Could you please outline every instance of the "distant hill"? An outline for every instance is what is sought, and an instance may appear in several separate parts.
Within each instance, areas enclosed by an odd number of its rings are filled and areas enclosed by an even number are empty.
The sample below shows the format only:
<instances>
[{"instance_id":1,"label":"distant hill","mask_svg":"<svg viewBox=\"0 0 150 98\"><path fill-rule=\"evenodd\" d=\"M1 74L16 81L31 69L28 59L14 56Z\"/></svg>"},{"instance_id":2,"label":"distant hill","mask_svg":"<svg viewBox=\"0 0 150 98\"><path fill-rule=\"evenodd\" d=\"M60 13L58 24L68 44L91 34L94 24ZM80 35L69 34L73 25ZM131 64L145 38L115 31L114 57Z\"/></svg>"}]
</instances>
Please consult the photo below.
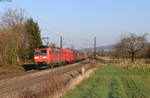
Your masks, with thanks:
<instances>
[{"instance_id":1,"label":"distant hill","mask_svg":"<svg viewBox=\"0 0 150 98\"><path fill-rule=\"evenodd\" d=\"M114 45L107 45L105 46L100 46L96 48L96 49L100 51L101 50L108 51L113 49ZM94 48L87 48L83 49L80 49L86 51L90 51Z\"/></svg>"}]
</instances>

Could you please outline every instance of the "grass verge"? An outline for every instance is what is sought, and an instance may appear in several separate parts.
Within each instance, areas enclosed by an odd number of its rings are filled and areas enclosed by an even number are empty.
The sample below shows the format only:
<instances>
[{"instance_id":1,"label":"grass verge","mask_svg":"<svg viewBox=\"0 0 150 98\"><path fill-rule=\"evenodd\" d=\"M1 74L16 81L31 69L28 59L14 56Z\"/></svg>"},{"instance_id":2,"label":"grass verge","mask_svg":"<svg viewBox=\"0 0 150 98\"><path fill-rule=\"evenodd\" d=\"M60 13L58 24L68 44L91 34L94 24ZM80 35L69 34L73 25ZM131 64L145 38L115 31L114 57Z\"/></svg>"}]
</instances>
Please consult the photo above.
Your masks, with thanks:
<instances>
[{"instance_id":1,"label":"grass verge","mask_svg":"<svg viewBox=\"0 0 150 98\"><path fill-rule=\"evenodd\" d=\"M24 68L21 66L15 66L8 65L0 67L0 75L8 74L20 72L24 71Z\"/></svg>"},{"instance_id":2,"label":"grass verge","mask_svg":"<svg viewBox=\"0 0 150 98\"><path fill-rule=\"evenodd\" d=\"M114 64L110 64L105 64L105 66L102 66L97 69L89 78L85 80L80 84L73 90L68 93L64 98L150 98L150 66L140 66L136 67L128 66L120 67L122 66L109 66Z\"/></svg>"}]
</instances>

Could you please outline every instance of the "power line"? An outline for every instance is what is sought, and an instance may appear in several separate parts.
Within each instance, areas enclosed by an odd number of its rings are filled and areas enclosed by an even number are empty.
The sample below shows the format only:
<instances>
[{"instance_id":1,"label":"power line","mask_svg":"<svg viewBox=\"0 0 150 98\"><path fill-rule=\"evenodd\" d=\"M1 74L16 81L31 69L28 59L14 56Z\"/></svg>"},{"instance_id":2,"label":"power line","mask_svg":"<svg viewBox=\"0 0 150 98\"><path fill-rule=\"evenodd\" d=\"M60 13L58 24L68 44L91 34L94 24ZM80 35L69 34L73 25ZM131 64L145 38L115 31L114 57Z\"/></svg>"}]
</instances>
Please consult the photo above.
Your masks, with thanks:
<instances>
[{"instance_id":1,"label":"power line","mask_svg":"<svg viewBox=\"0 0 150 98\"><path fill-rule=\"evenodd\" d=\"M51 38L47 37L43 37L42 40L47 44L45 45L49 45L49 39Z\"/></svg>"}]
</instances>

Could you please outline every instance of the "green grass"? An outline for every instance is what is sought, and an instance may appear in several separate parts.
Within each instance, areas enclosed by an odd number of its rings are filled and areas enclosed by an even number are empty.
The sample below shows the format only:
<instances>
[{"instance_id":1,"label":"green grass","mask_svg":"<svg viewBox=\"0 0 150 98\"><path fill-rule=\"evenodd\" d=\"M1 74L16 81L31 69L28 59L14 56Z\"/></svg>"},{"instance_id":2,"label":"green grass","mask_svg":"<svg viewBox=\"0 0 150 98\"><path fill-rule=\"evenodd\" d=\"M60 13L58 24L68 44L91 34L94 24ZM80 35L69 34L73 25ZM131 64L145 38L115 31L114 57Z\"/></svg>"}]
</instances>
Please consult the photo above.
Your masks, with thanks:
<instances>
[{"instance_id":1,"label":"green grass","mask_svg":"<svg viewBox=\"0 0 150 98\"><path fill-rule=\"evenodd\" d=\"M86 79L73 90L68 93L64 98L150 98L150 66L137 67L127 66L123 67L117 66L109 66L111 65L110 63L104 66L100 66L88 79Z\"/></svg>"},{"instance_id":2,"label":"green grass","mask_svg":"<svg viewBox=\"0 0 150 98\"><path fill-rule=\"evenodd\" d=\"M11 65L8 65L0 67L0 75L9 74L16 73L24 71L24 68L21 66L15 66Z\"/></svg>"},{"instance_id":3,"label":"green grass","mask_svg":"<svg viewBox=\"0 0 150 98\"><path fill-rule=\"evenodd\" d=\"M6 74L5 73L0 71L0 75Z\"/></svg>"},{"instance_id":4,"label":"green grass","mask_svg":"<svg viewBox=\"0 0 150 98\"><path fill-rule=\"evenodd\" d=\"M25 69L21 66L19 66L7 65L7 68L11 70L22 71Z\"/></svg>"}]
</instances>

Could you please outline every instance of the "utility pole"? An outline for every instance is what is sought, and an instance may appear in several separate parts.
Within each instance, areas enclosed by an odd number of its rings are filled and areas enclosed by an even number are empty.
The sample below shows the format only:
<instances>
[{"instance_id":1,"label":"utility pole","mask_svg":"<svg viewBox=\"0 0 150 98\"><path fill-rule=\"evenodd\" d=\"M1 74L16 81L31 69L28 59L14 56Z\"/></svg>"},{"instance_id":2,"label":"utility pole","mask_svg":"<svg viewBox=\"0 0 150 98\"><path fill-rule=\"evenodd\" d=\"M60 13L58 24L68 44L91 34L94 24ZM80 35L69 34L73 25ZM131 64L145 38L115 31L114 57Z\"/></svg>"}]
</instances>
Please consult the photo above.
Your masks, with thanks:
<instances>
[{"instance_id":1,"label":"utility pole","mask_svg":"<svg viewBox=\"0 0 150 98\"><path fill-rule=\"evenodd\" d=\"M96 37L94 37L94 59L96 59Z\"/></svg>"},{"instance_id":2,"label":"utility pole","mask_svg":"<svg viewBox=\"0 0 150 98\"><path fill-rule=\"evenodd\" d=\"M60 36L60 48L62 48L62 36Z\"/></svg>"}]
</instances>

